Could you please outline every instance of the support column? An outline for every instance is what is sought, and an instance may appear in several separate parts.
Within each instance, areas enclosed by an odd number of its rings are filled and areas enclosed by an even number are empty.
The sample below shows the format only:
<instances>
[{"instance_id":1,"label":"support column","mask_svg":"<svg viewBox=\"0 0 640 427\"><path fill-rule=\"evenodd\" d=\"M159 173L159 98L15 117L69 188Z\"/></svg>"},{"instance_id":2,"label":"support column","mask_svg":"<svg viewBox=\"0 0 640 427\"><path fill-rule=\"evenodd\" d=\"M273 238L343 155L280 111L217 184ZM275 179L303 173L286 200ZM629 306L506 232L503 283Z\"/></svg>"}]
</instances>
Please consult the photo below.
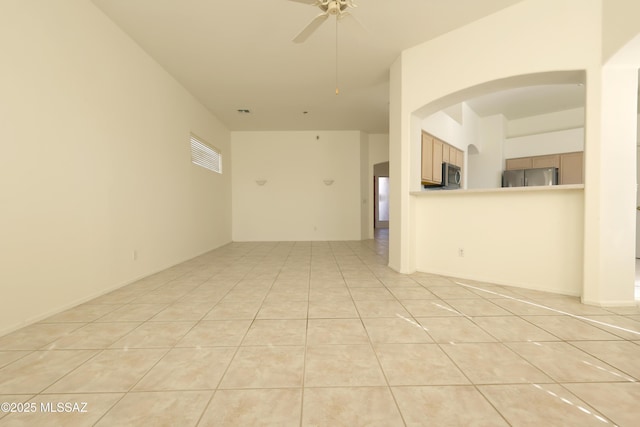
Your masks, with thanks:
<instances>
[{"instance_id":1,"label":"support column","mask_svg":"<svg viewBox=\"0 0 640 427\"><path fill-rule=\"evenodd\" d=\"M587 74L585 165L585 210L583 302L587 304L610 306L634 305L635 255L636 161L638 71L637 67L629 67L606 65L600 69Z\"/></svg>"}]
</instances>

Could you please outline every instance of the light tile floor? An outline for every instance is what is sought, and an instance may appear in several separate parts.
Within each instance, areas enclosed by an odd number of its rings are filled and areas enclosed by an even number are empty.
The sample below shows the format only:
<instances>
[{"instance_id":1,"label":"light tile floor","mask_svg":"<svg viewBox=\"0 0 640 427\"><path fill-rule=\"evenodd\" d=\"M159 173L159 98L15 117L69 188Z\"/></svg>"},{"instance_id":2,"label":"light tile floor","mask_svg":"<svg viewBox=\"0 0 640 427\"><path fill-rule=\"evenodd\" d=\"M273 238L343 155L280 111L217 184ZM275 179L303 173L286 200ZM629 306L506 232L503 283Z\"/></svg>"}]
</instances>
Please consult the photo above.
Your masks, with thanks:
<instances>
[{"instance_id":1,"label":"light tile floor","mask_svg":"<svg viewBox=\"0 0 640 427\"><path fill-rule=\"evenodd\" d=\"M109 294L0 338L0 402L8 402L0 413L0 425L15 426L127 426L225 426L358 426L362 425L395 426L637 426L640 419L640 310L636 308L606 309L581 305L577 298L425 274L401 275L386 267L387 240L358 242L234 243L144 279Z\"/></svg>"}]
</instances>

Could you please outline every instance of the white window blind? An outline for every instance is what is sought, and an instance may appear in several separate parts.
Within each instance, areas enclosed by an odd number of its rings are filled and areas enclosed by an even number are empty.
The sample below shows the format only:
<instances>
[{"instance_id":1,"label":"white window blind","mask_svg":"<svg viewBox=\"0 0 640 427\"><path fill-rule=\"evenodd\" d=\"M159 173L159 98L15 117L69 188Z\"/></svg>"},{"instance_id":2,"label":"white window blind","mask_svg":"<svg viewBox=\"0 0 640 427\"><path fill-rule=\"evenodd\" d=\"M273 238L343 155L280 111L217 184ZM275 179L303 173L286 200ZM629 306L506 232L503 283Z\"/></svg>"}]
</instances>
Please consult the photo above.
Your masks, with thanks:
<instances>
[{"instance_id":1,"label":"white window blind","mask_svg":"<svg viewBox=\"0 0 640 427\"><path fill-rule=\"evenodd\" d=\"M220 151L210 146L195 136L191 134L191 146L192 162L197 165L218 173L222 173L221 156Z\"/></svg>"}]
</instances>

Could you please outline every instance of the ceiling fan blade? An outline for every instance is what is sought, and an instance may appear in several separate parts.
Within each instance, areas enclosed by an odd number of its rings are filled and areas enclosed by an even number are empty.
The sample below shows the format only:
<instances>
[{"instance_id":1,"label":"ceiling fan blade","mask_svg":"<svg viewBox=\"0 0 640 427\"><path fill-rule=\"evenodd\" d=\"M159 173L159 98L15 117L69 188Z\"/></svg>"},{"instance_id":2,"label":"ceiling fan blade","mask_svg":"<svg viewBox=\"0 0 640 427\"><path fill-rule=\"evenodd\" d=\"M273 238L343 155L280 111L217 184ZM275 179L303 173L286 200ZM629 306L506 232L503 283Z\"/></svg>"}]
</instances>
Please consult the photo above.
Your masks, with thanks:
<instances>
[{"instance_id":1,"label":"ceiling fan blade","mask_svg":"<svg viewBox=\"0 0 640 427\"><path fill-rule=\"evenodd\" d=\"M300 43L305 42L307 38L321 26L321 24L325 22L329 16L329 13L324 13L317 16L292 40L296 43Z\"/></svg>"}]
</instances>

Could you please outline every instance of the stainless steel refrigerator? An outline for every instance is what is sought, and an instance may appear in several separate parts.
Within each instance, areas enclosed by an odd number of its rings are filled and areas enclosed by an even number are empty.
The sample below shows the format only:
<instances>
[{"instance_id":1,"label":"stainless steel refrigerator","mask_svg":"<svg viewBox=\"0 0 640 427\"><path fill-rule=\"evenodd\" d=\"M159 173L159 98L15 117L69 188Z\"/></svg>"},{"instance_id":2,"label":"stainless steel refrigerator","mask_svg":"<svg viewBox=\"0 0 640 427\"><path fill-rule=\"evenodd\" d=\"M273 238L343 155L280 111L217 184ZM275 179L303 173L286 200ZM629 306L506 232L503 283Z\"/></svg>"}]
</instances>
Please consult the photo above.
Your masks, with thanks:
<instances>
[{"instance_id":1,"label":"stainless steel refrigerator","mask_svg":"<svg viewBox=\"0 0 640 427\"><path fill-rule=\"evenodd\" d=\"M520 169L518 170L508 170L503 172L502 183L502 187L512 187L537 186L558 185L558 168L551 168Z\"/></svg>"}]
</instances>

